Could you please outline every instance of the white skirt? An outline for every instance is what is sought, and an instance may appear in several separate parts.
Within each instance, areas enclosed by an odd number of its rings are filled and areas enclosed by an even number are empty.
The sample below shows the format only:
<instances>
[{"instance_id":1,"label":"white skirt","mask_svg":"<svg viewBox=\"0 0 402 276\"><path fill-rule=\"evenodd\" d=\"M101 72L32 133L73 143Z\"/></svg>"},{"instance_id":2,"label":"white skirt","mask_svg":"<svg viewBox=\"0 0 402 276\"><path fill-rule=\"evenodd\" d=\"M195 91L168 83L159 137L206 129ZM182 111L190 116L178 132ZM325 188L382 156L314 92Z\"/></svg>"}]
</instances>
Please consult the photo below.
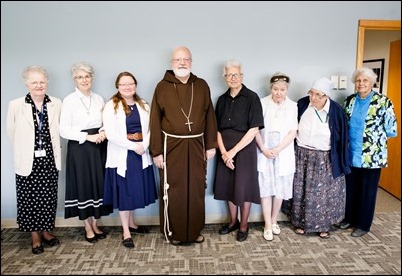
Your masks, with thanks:
<instances>
[{"instance_id":1,"label":"white skirt","mask_svg":"<svg viewBox=\"0 0 402 276\"><path fill-rule=\"evenodd\" d=\"M267 159L265 165L266 166L263 170L258 172L258 176L260 192L260 198L271 196L273 196L287 200L292 198L293 192L293 183L294 173L287 175L283 176L279 176L279 165L276 159ZM267 144L268 148L272 148L277 146L280 141L280 136L279 132L269 132L267 136Z\"/></svg>"}]
</instances>

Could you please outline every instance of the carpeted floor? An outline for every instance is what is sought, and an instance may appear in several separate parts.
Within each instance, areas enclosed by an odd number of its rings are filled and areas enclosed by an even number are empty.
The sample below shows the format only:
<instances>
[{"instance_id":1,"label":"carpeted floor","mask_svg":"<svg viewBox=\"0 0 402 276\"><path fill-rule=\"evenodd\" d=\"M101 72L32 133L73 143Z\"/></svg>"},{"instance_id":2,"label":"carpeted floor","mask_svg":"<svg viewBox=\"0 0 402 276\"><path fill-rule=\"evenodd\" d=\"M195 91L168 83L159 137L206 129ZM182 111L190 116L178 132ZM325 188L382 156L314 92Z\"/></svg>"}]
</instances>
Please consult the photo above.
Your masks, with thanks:
<instances>
[{"instance_id":1,"label":"carpeted floor","mask_svg":"<svg viewBox=\"0 0 402 276\"><path fill-rule=\"evenodd\" d=\"M371 232L361 238L350 237L351 230L338 230L331 233L331 239L324 240L315 235L300 236L295 234L289 222L280 222L282 233L271 242L265 241L262 236L262 223L250 223L250 231L248 239L243 243L235 241L235 232L222 236L218 234L219 225L207 225L203 231L205 243L186 246L173 246L165 241L157 226L150 227L152 233L145 235L133 235L135 248L131 250L124 247L121 242L121 227L104 227L109 234L107 238L92 245L85 240L83 227L71 227L58 228L54 233L62 241L61 245L53 247L45 247L45 252L40 255L33 255L30 250L30 234L18 232L17 229L4 229L2 233L1 252L1 274L49 275L60 274L80 275L135 274L196 274L257 274L261 275L278 274L290 275L347 274L378 274L401 275L401 212L385 212L376 214Z\"/></svg>"},{"instance_id":2,"label":"carpeted floor","mask_svg":"<svg viewBox=\"0 0 402 276\"><path fill-rule=\"evenodd\" d=\"M282 233L271 242L265 241L262 236L262 223L250 223L249 239L242 243L235 240L235 232L222 236L218 234L219 225L206 225L202 233L205 237L205 243L186 246L174 246L166 242L158 226L150 226L151 233L146 235L133 235L135 248L131 250L124 247L121 242L121 228L117 226L104 228L109 234L107 238L92 245L85 240L83 227L58 227L53 233L62 241L59 246L45 248L45 252L40 255L33 255L30 250L31 246L30 234L20 232L16 229L3 229L1 245L1 275L15 274L26 275L54 275L58 274L81 275L98 275L173 274L192 275L220 274L245 275L249 274L264 275L332 275L352 274L357 275L401 275L401 201L379 188L374 222L370 233L360 238L350 237L351 229L332 232L330 239L324 240L315 235L296 235L293 228L289 222L280 222Z\"/></svg>"}]
</instances>

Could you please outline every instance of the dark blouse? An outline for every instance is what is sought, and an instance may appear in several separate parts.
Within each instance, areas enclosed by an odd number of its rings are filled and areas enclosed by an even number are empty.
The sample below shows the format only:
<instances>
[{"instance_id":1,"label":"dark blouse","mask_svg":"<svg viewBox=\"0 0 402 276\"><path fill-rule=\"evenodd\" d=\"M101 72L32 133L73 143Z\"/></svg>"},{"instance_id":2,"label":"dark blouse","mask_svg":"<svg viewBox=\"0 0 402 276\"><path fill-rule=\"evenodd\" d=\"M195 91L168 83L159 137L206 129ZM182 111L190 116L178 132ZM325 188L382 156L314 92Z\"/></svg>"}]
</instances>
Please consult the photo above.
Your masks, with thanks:
<instances>
[{"instance_id":1,"label":"dark blouse","mask_svg":"<svg viewBox=\"0 0 402 276\"><path fill-rule=\"evenodd\" d=\"M264 128L264 122L261 102L258 94L249 89L243 84L242 88L236 97L233 98L230 94L230 88L218 98L217 104L215 109L218 125L218 132L227 129L231 129L243 132L247 132L250 128L259 127L259 129Z\"/></svg>"}]
</instances>

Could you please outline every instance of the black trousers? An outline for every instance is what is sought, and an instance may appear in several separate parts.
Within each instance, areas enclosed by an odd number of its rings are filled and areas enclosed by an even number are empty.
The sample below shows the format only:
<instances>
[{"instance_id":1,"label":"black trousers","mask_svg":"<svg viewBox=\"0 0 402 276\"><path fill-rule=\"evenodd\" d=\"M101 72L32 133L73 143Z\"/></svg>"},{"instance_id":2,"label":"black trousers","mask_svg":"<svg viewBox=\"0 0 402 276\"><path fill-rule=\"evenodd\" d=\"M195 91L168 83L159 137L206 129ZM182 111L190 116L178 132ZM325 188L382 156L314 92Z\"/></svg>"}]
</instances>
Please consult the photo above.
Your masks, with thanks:
<instances>
[{"instance_id":1,"label":"black trousers","mask_svg":"<svg viewBox=\"0 0 402 276\"><path fill-rule=\"evenodd\" d=\"M346 175L346 204L345 221L351 223L351 225L365 231L370 231L375 211L376 199L379 181L381 172L381 168L371 169L351 167L351 173Z\"/></svg>"}]
</instances>

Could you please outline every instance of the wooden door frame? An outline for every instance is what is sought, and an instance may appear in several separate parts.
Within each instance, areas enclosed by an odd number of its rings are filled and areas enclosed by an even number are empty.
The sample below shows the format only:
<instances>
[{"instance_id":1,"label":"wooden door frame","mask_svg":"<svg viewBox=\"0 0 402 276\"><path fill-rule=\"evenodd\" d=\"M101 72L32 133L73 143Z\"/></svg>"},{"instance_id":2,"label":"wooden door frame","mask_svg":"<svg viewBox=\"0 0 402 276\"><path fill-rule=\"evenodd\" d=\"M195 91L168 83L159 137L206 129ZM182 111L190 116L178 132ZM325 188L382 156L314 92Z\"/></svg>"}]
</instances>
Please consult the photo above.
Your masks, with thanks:
<instances>
[{"instance_id":1,"label":"wooden door frame","mask_svg":"<svg viewBox=\"0 0 402 276\"><path fill-rule=\"evenodd\" d=\"M390 30L388 31L395 30L401 30L401 21L399 20L371 20L361 19L359 20L358 31L357 51L356 68L357 68L361 67L363 63L365 32L367 30Z\"/></svg>"},{"instance_id":2,"label":"wooden door frame","mask_svg":"<svg viewBox=\"0 0 402 276\"><path fill-rule=\"evenodd\" d=\"M365 30L384 31L401 31L401 20L359 20L358 32L357 51L357 55L356 66L357 68L362 67L363 63L365 36ZM378 185L391 194L400 199L400 189L399 192L389 185L381 184L386 178L387 181L390 180L390 176L384 171L381 175ZM400 185L400 174L399 179L396 185ZM399 101L400 103L400 97L398 92Z\"/></svg>"}]
</instances>

